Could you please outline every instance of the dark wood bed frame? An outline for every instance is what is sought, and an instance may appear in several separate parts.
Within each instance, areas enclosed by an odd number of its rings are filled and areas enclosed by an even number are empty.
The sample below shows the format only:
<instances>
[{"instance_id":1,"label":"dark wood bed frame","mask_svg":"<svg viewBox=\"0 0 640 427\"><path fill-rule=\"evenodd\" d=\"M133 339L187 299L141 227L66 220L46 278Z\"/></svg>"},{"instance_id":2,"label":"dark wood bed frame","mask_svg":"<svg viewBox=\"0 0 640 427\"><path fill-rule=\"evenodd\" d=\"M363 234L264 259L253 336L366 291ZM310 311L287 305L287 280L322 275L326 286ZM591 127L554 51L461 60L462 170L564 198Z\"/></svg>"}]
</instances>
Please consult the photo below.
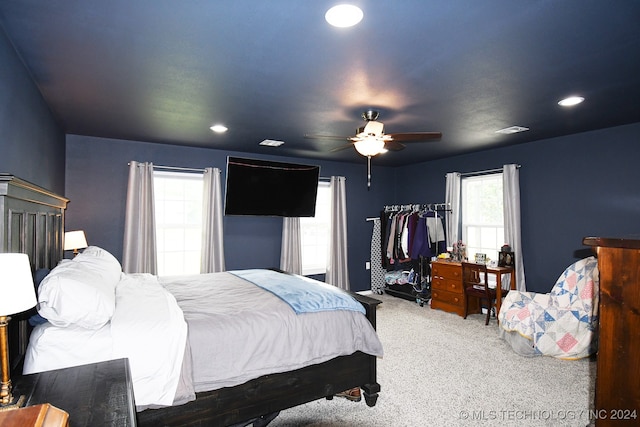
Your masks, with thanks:
<instances>
[{"instance_id":1,"label":"dark wood bed frame","mask_svg":"<svg viewBox=\"0 0 640 427\"><path fill-rule=\"evenodd\" d=\"M375 406L380 388L377 379L377 357L357 352L352 354L293 371L263 376L240 385L207 392L197 393L196 400L183 405L142 411L137 416L138 426L244 426L249 425L264 426L283 410L322 398L332 399L336 393L356 387L361 387L367 406ZM0 173L0 236L1 252L13 252L28 253L33 271L42 268L53 268L63 257L62 245L64 229L64 213L68 200L49 191L11 175ZM12 376L14 380L21 375L22 360L28 343L29 327L26 319L31 312L15 318L10 324L10 340ZM368 320L376 328L376 309L380 301L363 295L351 294L364 305Z\"/></svg>"},{"instance_id":2,"label":"dark wood bed frame","mask_svg":"<svg viewBox=\"0 0 640 427\"><path fill-rule=\"evenodd\" d=\"M45 268L52 269L63 257L64 214L68 200L45 189L6 173L0 173L0 253L27 253L33 272ZM11 375L13 379L21 373L23 357L28 343L29 332L28 317L36 312L34 308L28 312L13 316L9 324L9 342Z\"/></svg>"}]
</instances>

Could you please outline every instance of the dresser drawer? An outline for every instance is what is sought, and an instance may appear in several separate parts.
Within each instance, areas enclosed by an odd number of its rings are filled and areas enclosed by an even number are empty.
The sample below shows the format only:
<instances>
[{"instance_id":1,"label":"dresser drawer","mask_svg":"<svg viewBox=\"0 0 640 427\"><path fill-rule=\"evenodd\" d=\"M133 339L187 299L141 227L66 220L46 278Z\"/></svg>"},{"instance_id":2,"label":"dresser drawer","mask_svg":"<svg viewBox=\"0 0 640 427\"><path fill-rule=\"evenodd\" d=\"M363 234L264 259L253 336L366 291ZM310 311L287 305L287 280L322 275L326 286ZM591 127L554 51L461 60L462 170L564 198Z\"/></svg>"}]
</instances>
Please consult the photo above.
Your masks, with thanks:
<instances>
[{"instance_id":1,"label":"dresser drawer","mask_svg":"<svg viewBox=\"0 0 640 427\"><path fill-rule=\"evenodd\" d=\"M432 279L432 290L438 290L451 292L459 295L463 294L463 288L461 280L454 280L433 276Z\"/></svg>"},{"instance_id":2,"label":"dresser drawer","mask_svg":"<svg viewBox=\"0 0 640 427\"><path fill-rule=\"evenodd\" d=\"M434 278L438 277L438 278L454 280L455 281L462 281L461 264L451 264L436 262L432 263L432 264L432 277Z\"/></svg>"},{"instance_id":3,"label":"dresser drawer","mask_svg":"<svg viewBox=\"0 0 640 427\"><path fill-rule=\"evenodd\" d=\"M464 295L441 290L436 290L432 289L432 300L436 300L448 304L459 306L463 306L464 302Z\"/></svg>"}]
</instances>

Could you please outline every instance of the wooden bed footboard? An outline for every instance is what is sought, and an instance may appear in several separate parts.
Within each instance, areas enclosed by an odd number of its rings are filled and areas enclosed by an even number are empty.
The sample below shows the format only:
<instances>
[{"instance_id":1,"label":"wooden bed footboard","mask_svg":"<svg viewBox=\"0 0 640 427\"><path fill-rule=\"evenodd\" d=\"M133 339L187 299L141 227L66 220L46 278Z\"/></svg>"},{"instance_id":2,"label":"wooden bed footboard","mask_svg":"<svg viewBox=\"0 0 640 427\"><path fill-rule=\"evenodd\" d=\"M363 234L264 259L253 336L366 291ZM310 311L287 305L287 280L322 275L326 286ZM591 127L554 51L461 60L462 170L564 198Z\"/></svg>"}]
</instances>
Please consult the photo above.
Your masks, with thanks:
<instances>
[{"instance_id":1,"label":"wooden bed footboard","mask_svg":"<svg viewBox=\"0 0 640 427\"><path fill-rule=\"evenodd\" d=\"M274 414L286 409L322 398L331 399L336 393L356 387L361 387L367 406L375 406L381 386L377 383L377 357L358 352L351 355L339 357L320 364L313 365L293 371L263 376L240 385L207 392L197 393L196 400L183 405L156 409L148 409L137 414L138 426L221 426L244 425L249 421ZM376 328L376 308L380 301L370 297L357 294L351 294L365 306L367 318Z\"/></svg>"}]
</instances>

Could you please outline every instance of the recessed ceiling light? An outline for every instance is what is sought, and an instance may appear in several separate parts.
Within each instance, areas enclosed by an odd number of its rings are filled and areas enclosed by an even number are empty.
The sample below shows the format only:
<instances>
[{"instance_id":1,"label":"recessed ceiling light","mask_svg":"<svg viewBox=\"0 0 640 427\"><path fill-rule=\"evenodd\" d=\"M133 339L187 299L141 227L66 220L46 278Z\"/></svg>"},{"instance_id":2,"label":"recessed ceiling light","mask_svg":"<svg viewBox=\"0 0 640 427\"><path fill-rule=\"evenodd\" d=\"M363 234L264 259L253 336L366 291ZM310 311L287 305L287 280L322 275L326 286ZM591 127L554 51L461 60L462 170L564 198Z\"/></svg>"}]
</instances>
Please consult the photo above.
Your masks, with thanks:
<instances>
[{"instance_id":1,"label":"recessed ceiling light","mask_svg":"<svg viewBox=\"0 0 640 427\"><path fill-rule=\"evenodd\" d=\"M333 7L328 10L325 15L326 21L333 26L338 27L350 27L359 23L363 18L363 11L356 6L348 4L341 4Z\"/></svg>"},{"instance_id":2,"label":"recessed ceiling light","mask_svg":"<svg viewBox=\"0 0 640 427\"><path fill-rule=\"evenodd\" d=\"M495 131L496 133L505 134L512 134L527 131L529 130L529 128L520 126L512 126L506 128Z\"/></svg>"},{"instance_id":3,"label":"recessed ceiling light","mask_svg":"<svg viewBox=\"0 0 640 427\"><path fill-rule=\"evenodd\" d=\"M561 106L568 107L577 105L583 102L584 101L584 97L578 96L571 96L566 98L559 101L558 104Z\"/></svg>"},{"instance_id":4,"label":"recessed ceiling light","mask_svg":"<svg viewBox=\"0 0 640 427\"><path fill-rule=\"evenodd\" d=\"M284 145L284 141L274 140L268 139L266 139L259 143L259 145L275 147L281 146L283 143Z\"/></svg>"},{"instance_id":5,"label":"recessed ceiling light","mask_svg":"<svg viewBox=\"0 0 640 427\"><path fill-rule=\"evenodd\" d=\"M220 124L217 124L210 127L210 129L214 132L219 133L223 133L227 131L229 129L225 126Z\"/></svg>"}]
</instances>

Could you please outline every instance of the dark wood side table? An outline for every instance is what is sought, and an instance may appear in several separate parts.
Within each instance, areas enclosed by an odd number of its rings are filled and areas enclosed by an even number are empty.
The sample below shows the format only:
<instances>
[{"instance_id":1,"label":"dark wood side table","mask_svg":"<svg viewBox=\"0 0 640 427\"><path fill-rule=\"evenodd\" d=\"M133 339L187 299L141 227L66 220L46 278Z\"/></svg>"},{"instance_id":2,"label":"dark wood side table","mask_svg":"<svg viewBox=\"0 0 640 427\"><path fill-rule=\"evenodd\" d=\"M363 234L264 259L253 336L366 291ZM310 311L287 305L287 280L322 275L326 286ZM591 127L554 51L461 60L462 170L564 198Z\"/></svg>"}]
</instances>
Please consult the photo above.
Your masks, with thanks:
<instances>
[{"instance_id":1,"label":"dark wood side table","mask_svg":"<svg viewBox=\"0 0 640 427\"><path fill-rule=\"evenodd\" d=\"M44 403L48 403L69 413L69 427L91 427L100 426L125 427L136 426L136 417L133 387L129 366L128 359L119 359L108 361L20 376L14 379L13 395L25 395L25 407Z\"/></svg>"}]
</instances>

